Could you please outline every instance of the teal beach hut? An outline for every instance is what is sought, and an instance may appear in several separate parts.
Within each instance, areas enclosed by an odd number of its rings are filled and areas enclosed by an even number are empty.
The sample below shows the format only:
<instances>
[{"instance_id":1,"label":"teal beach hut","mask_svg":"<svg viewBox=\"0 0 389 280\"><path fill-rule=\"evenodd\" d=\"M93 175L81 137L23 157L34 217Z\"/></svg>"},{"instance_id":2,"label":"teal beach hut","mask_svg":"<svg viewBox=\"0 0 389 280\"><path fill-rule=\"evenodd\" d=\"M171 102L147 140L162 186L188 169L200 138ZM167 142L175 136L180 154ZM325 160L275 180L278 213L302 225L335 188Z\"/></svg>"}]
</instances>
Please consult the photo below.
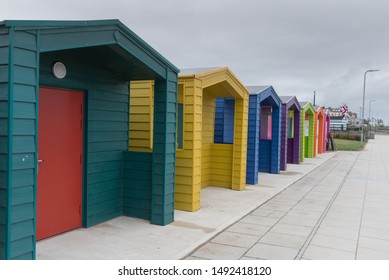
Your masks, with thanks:
<instances>
[{"instance_id":1,"label":"teal beach hut","mask_svg":"<svg viewBox=\"0 0 389 280\"><path fill-rule=\"evenodd\" d=\"M36 254L36 241L81 227L89 227L121 215L131 216L150 220L152 224L164 225L173 221L176 132L177 83L178 69L147 44L118 20L98 21L0 21L0 259L34 259ZM155 80L154 125L153 152L146 156L128 150L129 116L129 84L131 80Z\"/></svg>"}]
</instances>

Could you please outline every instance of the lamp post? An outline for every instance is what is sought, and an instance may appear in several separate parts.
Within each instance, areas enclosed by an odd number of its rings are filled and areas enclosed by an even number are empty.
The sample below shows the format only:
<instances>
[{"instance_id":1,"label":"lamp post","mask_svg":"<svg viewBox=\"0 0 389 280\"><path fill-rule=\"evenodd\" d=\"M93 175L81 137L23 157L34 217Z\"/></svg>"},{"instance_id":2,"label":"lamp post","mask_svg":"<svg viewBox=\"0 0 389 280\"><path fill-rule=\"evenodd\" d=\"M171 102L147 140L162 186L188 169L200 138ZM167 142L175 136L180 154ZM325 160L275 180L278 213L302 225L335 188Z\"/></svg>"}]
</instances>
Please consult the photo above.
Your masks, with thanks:
<instances>
[{"instance_id":1,"label":"lamp post","mask_svg":"<svg viewBox=\"0 0 389 280\"><path fill-rule=\"evenodd\" d=\"M370 115L371 117L370 111L371 113L371 103L377 100L371 99L373 100L369 100L369 113L368 117L369 123L368 122L369 126L369 137L371 137L371 125L370 120L371 122L371 118Z\"/></svg>"},{"instance_id":2,"label":"lamp post","mask_svg":"<svg viewBox=\"0 0 389 280\"><path fill-rule=\"evenodd\" d=\"M364 76L363 93L362 113L362 118L361 141L361 147L363 146L364 138L364 115L365 101L365 97L366 79L366 74L369 72L375 72L380 70L367 70L366 72L365 70Z\"/></svg>"}]
</instances>

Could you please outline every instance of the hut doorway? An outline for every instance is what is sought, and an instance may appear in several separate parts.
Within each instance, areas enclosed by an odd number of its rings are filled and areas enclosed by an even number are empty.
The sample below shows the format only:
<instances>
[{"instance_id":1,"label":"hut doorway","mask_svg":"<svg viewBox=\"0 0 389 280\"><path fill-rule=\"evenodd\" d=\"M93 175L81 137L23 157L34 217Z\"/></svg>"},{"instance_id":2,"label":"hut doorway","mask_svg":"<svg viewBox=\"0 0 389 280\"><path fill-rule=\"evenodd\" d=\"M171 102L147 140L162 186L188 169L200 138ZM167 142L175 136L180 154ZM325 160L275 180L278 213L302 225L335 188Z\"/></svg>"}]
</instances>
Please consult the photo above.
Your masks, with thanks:
<instances>
[{"instance_id":1,"label":"hut doorway","mask_svg":"<svg viewBox=\"0 0 389 280\"><path fill-rule=\"evenodd\" d=\"M65 232L82 226L82 172L83 146L83 103L84 97L83 92L41 87L39 91L39 105L38 156L37 215L37 240L39 240Z\"/></svg>"}]
</instances>

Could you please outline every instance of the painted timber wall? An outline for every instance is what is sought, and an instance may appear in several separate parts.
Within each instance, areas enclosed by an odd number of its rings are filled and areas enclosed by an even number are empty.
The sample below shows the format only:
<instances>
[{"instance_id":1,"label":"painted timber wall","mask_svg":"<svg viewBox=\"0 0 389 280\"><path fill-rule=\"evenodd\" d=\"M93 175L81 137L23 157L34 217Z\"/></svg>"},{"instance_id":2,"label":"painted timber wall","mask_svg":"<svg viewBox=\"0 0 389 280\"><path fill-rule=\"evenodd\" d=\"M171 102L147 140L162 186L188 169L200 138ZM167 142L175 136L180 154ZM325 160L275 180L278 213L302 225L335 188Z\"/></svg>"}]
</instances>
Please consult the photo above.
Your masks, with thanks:
<instances>
[{"instance_id":1,"label":"painted timber wall","mask_svg":"<svg viewBox=\"0 0 389 280\"><path fill-rule=\"evenodd\" d=\"M174 174L176 130L177 69L116 19L107 21L54 22L44 21L6 21L0 23L0 206L0 259L35 259L36 222L37 156L38 130L39 86L46 86L82 90L85 95L86 125L84 133L83 226L90 226L122 214L129 214L150 219L152 223L163 225L173 221ZM153 124L159 128L154 131L153 152L144 165L145 175L152 179L149 188L151 195L150 212L140 206L135 211L129 208L133 207L131 198L137 198L137 192L130 189L134 185L130 182L139 171L131 166L138 156L125 155L128 145L129 97L128 93L129 81L134 79L146 79L155 81L155 96L154 115L158 117ZM62 80L55 79L51 73L52 62L62 60L67 65L68 75ZM126 198L121 197L124 191Z\"/></svg>"},{"instance_id":2,"label":"painted timber wall","mask_svg":"<svg viewBox=\"0 0 389 280\"><path fill-rule=\"evenodd\" d=\"M324 146L323 144L324 140L325 122L325 118L323 108L320 106L314 106L315 110L315 120L314 149L314 157L318 154L320 154L324 152Z\"/></svg>"},{"instance_id":3,"label":"painted timber wall","mask_svg":"<svg viewBox=\"0 0 389 280\"><path fill-rule=\"evenodd\" d=\"M300 125L300 134L302 138L300 141L300 162L304 162L304 158L313 158L314 142L314 117L315 111L313 105L309 102L300 102L300 106L302 107L300 119L301 120Z\"/></svg>"},{"instance_id":4,"label":"painted timber wall","mask_svg":"<svg viewBox=\"0 0 389 280\"><path fill-rule=\"evenodd\" d=\"M9 76L9 48L10 50L9 41L9 29L0 26L0 259L5 259L10 253L6 252L7 242L7 234L9 234L8 221L8 212L9 191L7 193L9 177L8 179L9 171L8 173L9 163L8 156L10 152L8 148L8 144L10 140L8 136L9 130L8 120L9 116L9 92L8 88Z\"/></svg>"},{"instance_id":5,"label":"painted timber wall","mask_svg":"<svg viewBox=\"0 0 389 280\"><path fill-rule=\"evenodd\" d=\"M34 242L35 219L36 161L36 138L37 94L38 88L37 81L39 73L39 55L37 49L37 34L33 31L16 30L0 24L0 63L1 67L0 76L0 259L31 259L35 257Z\"/></svg>"},{"instance_id":6,"label":"painted timber wall","mask_svg":"<svg viewBox=\"0 0 389 280\"><path fill-rule=\"evenodd\" d=\"M183 70L179 76L178 89L178 107L182 106L182 116L178 116L178 123L177 140L175 187L175 208L187 211L194 211L200 208L200 197L201 189L208 186L217 186L239 190L244 189L245 185L247 137L247 109L248 94L247 90L237 79L228 68L218 68L214 69L195 69ZM137 120L146 120L151 119L147 112L150 105L146 100L151 100L152 86L148 81L139 81L131 85L131 92L138 91L131 96L130 107L131 112L135 106L140 107L136 117L130 113L130 121L138 129ZM214 130L215 120L219 116L215 113L217 97L234 97L234 103L229 105L229 110L235 114L227 121L234 124L233 133L225 134L220 134L221 139L217 140L218 129ZM149 149L147 145L150 140L150 134L144 132L139 139L131 138L132 129L131 127L129 146L129 151L135 151L141 149ZM136 99L132 97L142 95L143 99ZM227 140L228 144L221 142ZM135 142L139 140L143 142Z\"/></svg>"},{"instance_id":7,"label":"painted timber wall","mask_svg":"<svg viewBox=\"0 0 389 280\"><path fill-rule=\"evenodd\" d=\"M287 170L287 163L298 164L300 163L300 112L301 108L299 102L295 96L280 96L282 103L282 110L281 133L281 139L280 162L280 169L284 171Z\"/></svg>"},{"instance_id":8,"label":"painted timber wall","mask_svg":"<svg viewBox=\"0 0 389 280\"><path fill-rule=\"evenodd\" d=\"M281 117L281 100L276 93L272 86L266 87L248 87L250 92L249 109L248 143L247 169L246 180L247 184L258 184L258 172L267 172L276 174L280 172Z\"/></svg>"},{"instance_id":9,"label":"painted timber wall","mask_svg":"<svg viewBox=\"0 0 389 280\"><path fill-rule=\"evenodd\" d=\"M3 27L0 27L0 259L6 259L6 248L8 229L7 230L8 220L8 191L7 193L8 185L8 157L9 151L8 147L9 139L8 135L9 131L8 129L9 105L8 101L9 97L8 92L8 82L9 76L8 72L9 62L9 30Z\"/></svg>"}]
</instances>

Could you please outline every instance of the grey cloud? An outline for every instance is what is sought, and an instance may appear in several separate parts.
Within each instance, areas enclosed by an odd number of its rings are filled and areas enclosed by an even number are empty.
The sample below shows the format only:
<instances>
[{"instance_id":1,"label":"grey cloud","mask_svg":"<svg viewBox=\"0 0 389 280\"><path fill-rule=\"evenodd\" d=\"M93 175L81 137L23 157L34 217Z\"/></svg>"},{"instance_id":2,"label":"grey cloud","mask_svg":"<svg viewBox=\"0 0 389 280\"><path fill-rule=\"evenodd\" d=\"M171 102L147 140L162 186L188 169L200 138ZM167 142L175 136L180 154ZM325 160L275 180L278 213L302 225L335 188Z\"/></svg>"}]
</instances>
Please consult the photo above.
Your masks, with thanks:
<instances>
[{"instance_id":1,"label":"grey cloud","mask_svg":"<svg viewBox=\"0 0 389 280\"><path fill-rule=\"evenodd\" d=\"M247 85L262 84L271 84L280 95L296 94L299 99L312 99L314 89L317 93L317 102L327 106L337 106L344 102L349 104L350 110L358 112L362 104L363 73L368 69L380 68L379 73L369 73L366 91L366 100L377 99L374 103L374 110L389 122L389 110L387 92L389 88L389 38L388 34L389 18L387 14L389 7L389 0L341 0L314 1L308 0L198 0L194 1L174 0L155 1L149 0L83 0L52 1L40 0L3 0L5 8L0 10L0 19L91 19L118 18L164 56L179 67L198 67L227 66L231 68L242 82Z\"/></svg>"}]
</instances>

